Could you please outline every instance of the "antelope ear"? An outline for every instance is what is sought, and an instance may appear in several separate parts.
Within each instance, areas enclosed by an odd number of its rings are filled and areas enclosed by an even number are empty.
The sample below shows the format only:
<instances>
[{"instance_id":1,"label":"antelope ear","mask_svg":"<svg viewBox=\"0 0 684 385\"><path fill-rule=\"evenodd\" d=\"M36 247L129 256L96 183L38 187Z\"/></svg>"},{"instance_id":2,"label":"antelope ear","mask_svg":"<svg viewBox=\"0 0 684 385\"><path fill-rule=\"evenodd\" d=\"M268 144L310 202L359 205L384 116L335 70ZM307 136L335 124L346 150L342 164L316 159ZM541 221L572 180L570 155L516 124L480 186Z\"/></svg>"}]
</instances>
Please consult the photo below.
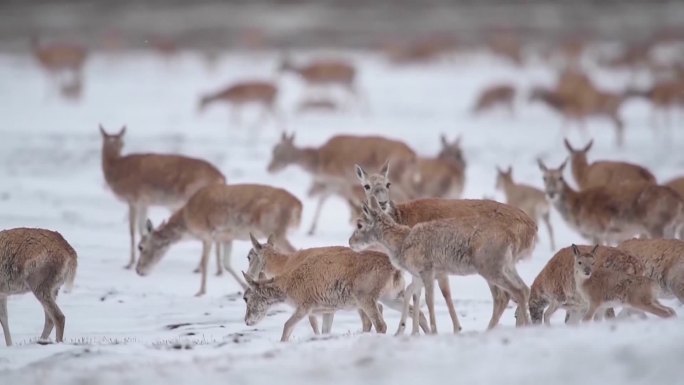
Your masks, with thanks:
<instances>
[{"instance_id":1,"label":"antelope ear","mask_svg":"<svg viewBox=\"0 0 684 385\"><path fill-rule=\"evenodd\" d=\"M388 178L390 162L387 160L381 169L380 172L386 178Z\"/></svg>"},{"instance_id":2,"label":"antelope ear","mask_svg":"<svg viewBox=\"0 0 684 385\"><path fill-rule=\"evenodd\" d=\"M360 165L356 164L355 165L355 172L358 179L363 183L365 183L366 182L367 174Z\"/></svg>"},{"instance_id":3,"label":"antelope ear","mask_svg":"<svg viewBox=\"0 0 684 385\"><path fill-rule=\"evenodd\" d=\"M286 132L284 130L281 134L281 141L287 141L288 137Z\"/></svg>"},{"instance_id":4,"label":"antelope ear","mask_svg":"<svg viewBox=\"0 0 684 385\"><path fill-rule=\"evenodd\" d=\"M591 254L594 254L597 250L599 246L599 244L596 244L592 250L591 249Z\"/></svg>"},{"instance_id":5,"label":"antelope ear","mask_svg":"<svg viewBox=\"0 0 684 385\"><path fill-rule=\"evenodd\" d=\"M542 158L537 158L537 163L541 171L546 172L548 171L548 167L545 165L541 159Z\"/></svg>"},{"instance_id":6,"label":"antelope ear","mask_svg":"<svg viewBox=\"0 0 684 385\"><path fill-rule=\"evenodd\" d=\"M512 167L510 164L507 169L506 174L510 176L512 175Z\"/></svg>"},{"instance_id":7,"label":"antelope ear","mask_svg":"<svg viewBox=\"0 0 684 385\"><path fill-rule=\"evenodd\" d=\"M462 140L462 135L460 135L454 140L453 145L459 147L460 147Z\"/></svg>"},{"instance_id":8,"label":"antelope ear","mask_svg":"<svg viewBox=\"0 0 684 385\"><path fill-rule=\"evenodd\" d=\"M253 246L253 247L256 251L260 251L262 248L262 246L250 231L250 240Z\"/></svg>"},{"instance_id":9,"label":"antelope ear","mask_svg":"<svg viewBox=\"0 0 684 385\"><path fill-rule=\"evenodd\" d=\"M120 137L124 136L127 128L125 124L124 127L123 125L120 131L117 135L119 137Z\"/></svg>"},{"instance_id":10,"label":"antelope ear","mask_svg":"<svg viewBox=\"0 0 684 385\"><path fill-rule=\"evenodd\" d=\"M579 248L574 244L571 245L571 246L573 253L576 258L580 257L581 255Z\"/></svg>"},{"instance_id":11,"label":"antelope ear","mask_svg":"<svg viewBox=\"0 0 684 385\"><path fill-rule=\"evenodd\" d=\"M443 147L444 148L445 148L449 147L449 143L447 138L445 134L441 134L440 137L441 143Z\"/></svg>"},{"instance_id":12,"label":"antelope ear","mask_svg":"<svg viewBox=\"0 0 684 385\"><path fill-rule=\"evenodd\" d=\"M153 232L154 228L153 224L149 218L148 218L145 223L145 230L146 234L149 234Z\"/></svg>"},{"instance_id":13,"label":"antelope ear","mask_svg":"<svg viewBox=\"0 0 684 385\"><path fill-rule=\"evenodd\" d=\"M361 207L363 214L366 219L368 219L372 218L372 213L370 208L366 202L363 202Z\"/></svg>"},{"instance_id":14,"label":"antelope ear","mask_svg":"<svg viewBox=\"0 0 684 385\"><path fill-rule=\"evenodd\" d=\"M583 152L588 152L591 148L593 145L593 139L591 139L587 145L586 145L582 151Z\"/></svg>"},{"instance_id":15,"label":"antelope ear","mask_svg":"<svg viewBox=\"0 0 684 385\"><path fill-rule=\"evenodd\" d=\"M275 236L274 234L270 234L267 239L267 244L271 246L274 246L275 242Z\"/></svg>"},{"instance_id":16,"label":"antelope ear","mask_svg":"<svg viewBox=\"0 0 684 385\"><path fill-rule=\"evenodd\" d=\"M287 141L291 143L293 143L295 138L295 134L294 132L292 133L287 137Z\"/></svg>"},{"instance_id":17,"label":"antelope ear","mask_svg":"<svg viewBox=\"0 0 684 385\"><path fill-rule=\"evenodd\" d=\"M572 147L567 138L564 139L564 144L566 148L570 153L574 153L575 151Z\"/></svg>"},{"instance_id":18,"label":"antelope ear","mask_svg":"<svg viewBox=\"0 0 684 385\"><path fill-rule=\"evenodd\" d=\"M560 164L559 171L562 172L563 172L564 169L567 164L568 160L568 159L567 157L561 165Z\"/></svg>"},{"instance_id":19,"label":"antelope ear","mask_svg":"<svg viewBox=\"0 0 684 385\"><path fill-rule=\"evenodd\" d=\"M250 276L243 271L242 270L242 274L245 280L245 281L250 288L252 288L256 287L258 283Z\"/></svg>"},{"instance_id":20,"label":"antelope ear","mask_svg":"<svg viewBox=\"0 0 684 385\"><path fill-rule=\"evenodd\" d=\"M102 125L103 124L99 124L99 130L101 134L103 137L107 137L108 135Z\"/></svg>"}]
</instances>

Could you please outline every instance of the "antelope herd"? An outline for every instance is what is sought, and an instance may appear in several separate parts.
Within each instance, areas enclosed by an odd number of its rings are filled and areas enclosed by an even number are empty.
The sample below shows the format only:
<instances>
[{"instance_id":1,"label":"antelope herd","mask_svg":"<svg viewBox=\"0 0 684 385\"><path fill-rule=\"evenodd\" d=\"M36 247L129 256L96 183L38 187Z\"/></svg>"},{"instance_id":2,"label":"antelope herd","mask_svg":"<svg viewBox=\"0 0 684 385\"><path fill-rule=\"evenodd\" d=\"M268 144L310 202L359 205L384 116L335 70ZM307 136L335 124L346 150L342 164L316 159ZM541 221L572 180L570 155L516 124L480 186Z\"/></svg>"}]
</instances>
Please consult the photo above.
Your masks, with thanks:
<instances>
[{"instance_id":1,"label":"antelope herd","mask_svg":"<svg viewBox=\"0 0 684 385\"><path fill-rule=\"evenodd\" d=\"M312 176L308 196L317 200L308 234L314 235L327 198L337 195L349 204L352 220L348 245L299 249L288 240L289 232L299 228L303 210L302 200L285 189L254 183L229 184L224 174L208 161L175 154L123 154L125 127L113 135L100 126L102 175L115 198L128 205L130 253L125 267L147 277L172 246L187 237L203 243L198 267L201 283L196 295L205 295L212 246L216 257L216 275L226 272L243 288L246 307L245 322L249 327L264 319L270 307L283 302L295 308L283 329L281 341L288 341L296 324L307 316L314 333L330 333L335 311L358 310L364 332L385 333L384 306L402 313L396 334L403 334L409 314L412 318L412 333L437 333L434 287L436 281L449 311L454 334L462 330L451 292L449 276L480 275L486 282L492 295L492 314L487 329L497 327L510 300L516 303L515 325L548 324L557 309L565 309L568 324L615 316L614 308L623 308L621 315L675 317L675 311L658 300L674 297L684 304L684 176L661 184L649 170L637 164L606 159L588 160L593 141L576 148L567 140L563 141L570 157L555 168L538 158L540 189L514 180L513 167L497 168L495 187L503 192L506 204L489 199L464 199L467 165L460 138L441 137L441 150L434 156L421 155L403 140L375 135L336 134L317 146L301 146L293 133L282 133L264 170L273 175L290 166L297 166ZM56 342L63 342L65 316L55 302L60 288L74 284L77 264L76 252L59 233L41 229L18 228L0 231L0 318L7 346L12 344L7 317L7 296L31 291L44 308L45 322L40 342L46 342L56 326ZM567 121L574 121L584 128L588 116L606 117L614 127L616 144L623 145L627 125L621 111L631 97L648 98L657 113L682 107L684 99L684 74L680 67L648 88L631 87L620 92L601 89L577 63L585 45L569 42L562 56L573 59L552 87L534 86L528 98L541 101ZM278 71L297 75L308 87L337 86L358 102L362 100L359 71L353 62L341 59L316 59L296 65L289 56L281 60ZM279 86L275 80L242 80L199 98L199 111L218 102L227 103L237 124L241 106L250 103L260 104L266 116L282 119L278 104ZM70 72L79 80L89 51L78 45L40 43L34 39L32 48L40 65L50 74ZM517 271L517 263L531 256L538 242L538 222L543 221L553 255L529 287ZM480 114L500 105L513 113L516 97L522 93L512 83L492 83L476 99L472 111ZM431 60L456 46L445 41L425 42L392 53L393 61L404 62ZM489 40L490 50L519 67L525 64L525 56L519 40L498 35ZM557 249L550 217L554 210L586 243ZM251 241L247 271L239 274L231 264L232 241ZM316 96L305 99L300 108L338 110L338 101ZM169 208L171 215L155 228L147 216L149 207ZM427 316L421 311L421 295L424 288ZM610 66L625 66L626 61L615 59ZM324 317L320 330L317 315ZM571 174L575 187L565 179Z\"/></svg>"}]
</instances>

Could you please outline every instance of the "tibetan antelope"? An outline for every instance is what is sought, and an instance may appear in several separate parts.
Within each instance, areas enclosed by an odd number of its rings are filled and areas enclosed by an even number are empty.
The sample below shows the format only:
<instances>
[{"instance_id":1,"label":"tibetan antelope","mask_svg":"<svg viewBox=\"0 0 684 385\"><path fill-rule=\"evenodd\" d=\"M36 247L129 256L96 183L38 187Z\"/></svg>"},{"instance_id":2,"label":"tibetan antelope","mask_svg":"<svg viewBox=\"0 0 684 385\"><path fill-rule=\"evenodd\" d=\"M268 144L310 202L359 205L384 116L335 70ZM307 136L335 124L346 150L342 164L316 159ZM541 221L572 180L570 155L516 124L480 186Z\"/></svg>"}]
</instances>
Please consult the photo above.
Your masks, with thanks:
<instances>
[{"instance_id":1,"label":"tibetan antelope","mask_svg":"<svg viewBox=\"0 0 684 385\"><path fill-rule=\"evenodd\" d=\"M272 158L267 168L269 173L276 173L291 165L298 165L312 175L314 185L318 184L317 189L322 192L318 201L313 221L308 233L313 235L324 203L331 195L339 195L346 199L356 199L350 188L354 181L353 166L358 163L368 167L378 168L388 161L393 161L392 176L397 180L401 180L402 175L415 160L416 154L410 147L401 141L389 139L378 136L366 136L336 135L319 147L299 147L294 144L295 134L288 135L283 132L280 142L273 147ZM401 197L407 198L407 189L398 186L398 190Z\"/></svg>"},{"instance_id":2,"label":"tibetan antelope","mask_svg":"<svg viewBox=\"0 0 684 385\"><path fill-rule=\"evenodd\" d=\"M553 229L550 220L550 205L546 198L545 192L530 185L515 183L512 176L513 169L510 165L505 172L497 167L496 189L503 191L506 197L506 203L513 206L517 207L523 211L538 224L541 218L547 228L549 235L551 250L555 251L555 243Z\"/></svg>"},{"instance_id":3,"label":"tibetan antelope","mask_svg":"<svg viewBox=\"0 0 684 385\"><path fill-rule=\"evenodd\" d=\"M386 173L374 174L367 174L360 166L356 166L357 175L362 186L370 186L366 191L367 200L374 196L378 201L380 206L393 220L399 224L412 227L420 223L443 219L477 217L488 218L492 220L499 220L510 224L509 230L516 239L515 248L511 251L515 262L530 256L536 242L537 226L535 222L521 210L512 206L489 200L420 199L398 204L390 197L390 182ZM508 303L510 298L507 292L490 282L489 286L494 300L493 312L488 327L490 329L496 326ZM441 291L447 305L455 333L461 329L451 295L447 274L437 274L436 277ZM522 322L522 318L517 321Z\"/></svg>"},{"instance_id":4,"label":"tibetan antelope","mask_svg":"<svg viewBox=\"0 0 684 385\"><path fill-rule=\"evenodd\" d=\"M567 161L563 162L560 167L553 169L547 168L542 161L537 161L542 172L547 196L569 226L594 243L609 245L631 238L635 235L643 235L654 238L672 238L683 222L684 214L684 204L679 196L670 188L647 183L627 183L618 188L596 187L576 192L567 184L562 175Z\"/></svg>"},{"instance_id":5,"label":"tibetan antelope","mask_svg":"<svg viewBox=\"0 0 684 385\"><path fill-rule=\"evenodd\" d=\"M162 223L157 229L153 228L152 223L148 220L146 224L146 232L139 245L141 255L136 268L137 273L142 276L149 274L152 269L162 258L171 246L187 236L202 241L201 274L201 284L197 296L206 294L207 263L212 243L221 243L223 255L223 264L226 269L242 287L246 287L231 265L230 260L233 240L248 240L251 233L264 237L273 233L275 244L281 249L289 252L295 250L286 237L289 229L298 227L303 206L297 198L285 190L264 185L248 184L223 185L216 184L205 187L192 196L182 208L174 213L167 222Z\"/></svg>"},{"instance_id":6,"label":"tibetan antelope","mask_svg":"<svg viewBox=\"0 0 684 385\"><path fill-rule=\"evenodd\" d=\"M370 197L370 206L364 204L362 217L358 220L357 228L349 239L349 245L357 251L372 246L380 246L387 250L390 260L395 267L409 272L413 278L411 284L407 287L404 299L404 309L398 333L402 333L407 315L409 298L413 296L414 309L420 309L420 293L424 285L429 315L431 333L437 333L434 305L434 282L437 276L479 274L491 285L495 285L509 294L518 305L516 316L519 324L524 325L530 323L528 309L529 289L517 273L515 252L517 240L510 228L515 224L501 218L491 219L481 216L462 218L442 219L418 224L412 227L399 224L393 220L391 216L384 212L375 197ZM413 324L413 334L418 334L418 314L414 311Z\"/></svg>"},{"instance_id":7,"label":"tibetan antelope","mask_svg":"<svg viewBox=\"0 0 684 385\"><path fill-rule=\"evenodd\" d=\"M660 285L661 295L668 297L674 296L682 303L684 303L684 241L672 239L631 239L618 244L618 248L633 255L641 260L645 266L649 277L654 280Z\"/></svg>"},{"instance_id":8,"label":"tibetan antelope","mask_svg":"<svg viewBox=\"0 0 684 385\"><path fill-rule=\"evenodd\" d=\"M357 71L354 65L350 62L342 60L318 59L304 65L297 65L292 62L290 58L284 57L281 62L279 68L280 72L291 72L297 74L309 87L326 86L339 86L349 93L351 97L358 98L357 77Z\"/></svg>"},{"instance_id":9,"label":"tibetan antelope","mask_svg":"<svg viewBox=\"0 0 684 385\"><path fill-rule=\"evenodd\" d=\"M137 154L121 155L124 144L125 126L116 134L108 134L100 124L99 128L102 138L102 169L106 182L117 198L128 205L129 211L130 258L126 268L131 269L135 263L135 239L136 227L141 236L144 228L148 208L152 206L161 206L173 210L180 208L194 193L206 186L213 184L224 184L226 180L222 173L214 166L203 160L176 155L164 154ZM217 262L218 274L222 273L220 258Z\"/></svg>"},{"instance_id":10,"label":"tibetan antelope","mask_svg":"<svg viewBox=\"0 0 684 385\"><path fill-rule=\"evenodd\" d=\"M509 84L496 84L483 89L477 99L471 111L475 114L492 109L498 106L505 107L512 116L514 111L515 88Z\"/></svg>"},{"instance_id":11,"label":"tibetan antelope","mask_svg":"<svg viewBox=\"0 0 684 385\"><path fill-rule=\"evenodd\" d=\"M656 179L650 171L638 165L626 162L614 161L595 161L590 164L587 159L587 155L593 144L593 139L583 148L579 149L573 148L566 138L564 144L570 155L572 174L580 190L601 186L607 186L612 187L623 183L636 182L656 183Z\"/></svg>"},{"instance_id":12,"label":"tibetan antelope","mask_svg":"<svg viewBox=\"0 0 684 385\"><path fill-rule=\"evenodd\" d=\"M349 254L364 258L368 256L375 258L379 252L363 250L357 253L348 247L338 246L312 248L299 250L288 255L274 248L273 236L268 238L267 243L270 247L266 248L259 244L257 240L252 237L253 247L248 254L248 269L247 274L255 279L259 277L268 278L282 274L308 259L331 254L344 256ZM405 284L402 273L397 269L397 277L392 277L388 280L387 285L383 290L379 301L391 308L401 312L403 308L403 297ZM322 333L330 333L332 325L334 313L324 313ZM364 331L370 331L370 322L364 313L360 311ZM421 311L420 316L420 326L425 332L429 332L427 321ZM318 334L317 320L313 315L308 317L315 334ZM412 315L413 309L409 309Z\"/></svg>"},{"instance_id":13,"label":"tibetan antelope","mask_svg":"<svg viewBox=\"0 0 684 385\"><path fill-rule=\"evenodd\" d=\"M52 331L56 326L56 342L63 342L65 322L65 317L56 302L59 290L64 284L66 292L71 290L75 278L77 267L77 254L68 242L57 232L43 229L31 228L16 228L0 231L0 321L4 334L6 345L11 347L12 343L8 321L7 300L8 296L32 292L44 308L44 326L39 343L46 343Z\"/></svg>"},{"instance_id":14,"label":"tibetan antelope","mask_svg":"<svg viewBox=\"0 0 684 385\"><path fill-rule=\"evenodd\" d=\"M659 126L658 118L659 114L663 123L666 128L671 128L672 118L673 112L677 107L681 105L684 98L684 79L677 79L673 80L664 80L656 83L647 89L627 89L624 94L626 98L641 98L646 100L651 103L652 107L651 118L651 123L653 130Z\"/></svg>"},{"instance_id":15,"label":"tibetan antelope","mask_svg":"<svg viewBox=\"0 0 684 385\"><path fill-rule=\"evenodd\" d=\"M245 104L259 104L263 110L262 121L266 119L269 115L276 120L280 119L279 111L277 106L278 88L274 82L268 81L254 80L237 82L228 87L216 92L205 95L200 98L198 107L200 112L204 111L207 106L220 102L230 105L231 117L234 124L241 125L240 111Z\"/></svg>"},{"instance_id":16,"label":"tibetan antelope","mask_svg":"<svg viewBox=\"0 0 684 385\"><path fill-rule=\"evenodd\" d=\"M601 268L596 265L596 258L593 252L583 253L573 244L572 249L574 256L574 273L575 285L580 296L588 305L588 309L584 315L583 321L591 321L597 311L607 307L619 305L638 311L647 312L663 318L677 316L673 309L663 305L657 300L658 284L649 277L641 275L634 275L610 269Z\"/></svg>"},{"instance_id":17,"label":"tibetan antelope","mask_svg":"<svg viewBox=\"0 0 684 385\"><path fill-rule=\"evenodd\" d=\"M80 78L88 55L87 49L83 46L78 44L63 42L40 43L37 37L31 38L31 47L34 55L42 68L50 75L59 81L59 75L70 73L73 79ZM74 80L67 79L66 84L71 84ZM60 87L65 86L59 82Z\"/></svg>"},{"instance_id":18,"label":"tibetan antelope","mask_svg":"<svg viewBox=\"0 0 684 385\"><path fill-rule=\"evenodd\" d=\"M465 181L465 172L466 164L461 147L461 137L451 142L442 134L441 139L442 148L435 158L418 157L413 167L404 173L404 178L401 185L409 188L411 197L416 198L430 198L434 197L443 198L460 198L464 189Z\"/></svg>"},{"instance_id":19,"label":"tibetan antelope","mask_svg":"<svg viewBox=\"0 0 684 385\"><path fill-rule=\"evenodd\" d=\"M386 326L378 305L379 298L389 289L397 291L392 295L397 296L403 288L403 278L401 273L394 268L385 254L374 252L361 254L348 249L343 251L333 252L310 256L281 274L269 279L254 280L250 275L243 273L248 286L244 296L246 307L245 323L250 327L261 321L270 307L278 303L287 303L295 307L295 311L285 324L281 341L288 341L294 327L301 319L312 314L359 309L371 322L377 333L386 333ZM254 246L257 254L266 252L273 247L267 244L261 246L257 242ZM370 325L364 325L364 331L370 331Z\"/></svg>"},{"instance_id":20,"label":"tibetan antelope","mask_svg":"<svg viewBox=\"0 0 684 385\"><path fill-rule=\"evenodd\" d=\"M529 305L532 322L536 324L543 322L548 325L554 313L559 309L565 309L567 313L566 321L573 324L580 321L586 304L576 289L574 277L574 263L573 250L570 246L559 250L547 263L531 284ZM576 247L583 253L592 252L596 259L596 267L614 270L635 275L643 275L646 270L641 260L629 253L613 247L580 245Z\"/></svg>"}]
</instances>

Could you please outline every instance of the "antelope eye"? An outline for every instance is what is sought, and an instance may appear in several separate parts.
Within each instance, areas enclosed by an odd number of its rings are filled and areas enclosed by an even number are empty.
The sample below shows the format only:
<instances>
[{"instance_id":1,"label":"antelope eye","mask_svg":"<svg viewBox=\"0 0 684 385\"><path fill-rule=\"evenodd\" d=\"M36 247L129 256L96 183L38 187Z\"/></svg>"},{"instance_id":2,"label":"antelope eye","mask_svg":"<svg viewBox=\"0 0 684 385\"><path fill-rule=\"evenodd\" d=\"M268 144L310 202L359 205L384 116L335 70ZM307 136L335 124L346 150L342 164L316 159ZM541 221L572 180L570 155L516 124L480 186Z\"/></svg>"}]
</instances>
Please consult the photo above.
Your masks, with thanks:
<instances>
[{"instance_id":1,"label":"antelope eye","mask_svg":"<svg viewBox=\"0 0 684 385\"><path fill-rule=\"evenodd\" d=\"M143 246L142 245L138 245L138 249L141 253L143 250Z\"/></svg>"},{"instance_id":2,"label":"antelope eye","mask_svg":"<svg viewBox=\"0 0 684 385\"><path fill-rule=\"evenodd\" d=\"M367 184L363 186L365 190L370 190L370 185Z\"/></svg>"},{"instance_id":3,"label":"antelope eye","mask_svg":"<svg viewBox=\"0 0 684 385\"><path fill-rule=\"evenodd\" d=\"M247 260L251 262L252 258L251 254L248 254L247 258L249 259Z\"/></svg>"},{"instance_id":4,"label":"antelope eye","mask_svg":"<svg viewBox=\"0 0 684 385\"><path fill-rule=\"evenodd\" d=\"M386 185L387 186L385 187L389 189L391 185L392 184L388 182Z\"/></svg>"},{"instance_id":5,"label":"antelope eye","mask_svg":"<svg viewBox=\"0 0 684 385\"><path fill-rule=\"evenodd\" d=\"M358 230L362 229L363 225L361 223L357 223L357 229L360 229Z\"/></svg>"},{"instance_id":6,"label":"antelope eye","mask_svg":"<svg viewBox=\"0 0 684 385\"><path fill-rule=\"evenodd\" d=\"M582 262L580 261L577 262L579 263L577 264L582 265Z\"/></svg>"}]
</instances>

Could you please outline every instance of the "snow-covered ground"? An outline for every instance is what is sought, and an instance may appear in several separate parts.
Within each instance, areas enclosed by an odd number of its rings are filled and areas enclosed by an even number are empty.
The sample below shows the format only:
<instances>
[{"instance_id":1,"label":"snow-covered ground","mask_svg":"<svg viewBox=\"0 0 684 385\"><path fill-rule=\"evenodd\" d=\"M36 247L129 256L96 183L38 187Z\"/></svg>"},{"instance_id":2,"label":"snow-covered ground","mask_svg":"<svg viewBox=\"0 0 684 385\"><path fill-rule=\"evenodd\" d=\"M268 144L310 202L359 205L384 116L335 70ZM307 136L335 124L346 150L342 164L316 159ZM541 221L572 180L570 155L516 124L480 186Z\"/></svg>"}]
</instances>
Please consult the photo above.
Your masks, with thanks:
<instances>
[{"instance_id":1,"label":"snow-covered ground","mask_svg":"<svg viewBox=\"0 0 684 385\"><path fill-rule=\"evenodd\" d=\"M42 308L31 295L9 298L9 318L16 347L0 349L0 383L13 384L223 383L318 383L328 380L343 383L407 383L448 380L466 384L543 382L556 384L675 383L681 377L680 362L684 354L684 323L679 320L626 321L566 327L559 311L553 327L514 328L513 308L508 308L497 331L484 332L492 310L489 291L481 277L452 278L452 290L464 330L458 337L450 334L450 321L442 300L436 301L441 335L399 338L362 333L356 313L337 313L332 335L314 338L306 321L297 326L291 343L277 342L290 309L280 305L256 328L244 325L244 305L236 284L228 277L210 277L207 296L194 298L200 277L192 273L200 256L200 243L189 241L174 247L150 276L142 278L122 268L128 258L127 209L107 190L100 168L100 123L112 131L128 125L125 151L175 152L206 158L221 168L231 183L258 182L285 187L304 201L303 226L290 237L295 246L346 245L351 230L346 204L334 198L325 207L316 237L304 234L313 214L314 202L305 196L311 179L296 167L271 176L265 170L281 127L271 122L256 134L246 127L232 127L223 106L212 107L200 116L196 108L199 95L241 78L277 78L283 90L281 106L286 113L285 127L301 145L318 145L336 133L380 134L405 140L422 155L436 154L441 132L452 138L462 134L468 164L465 197L502 196L494 191L495 166L514 165L514 179L541 186L541 177L534 160L539 156L556 166L566 157L558 117L541 105L530 105L525 94L519 96L518 111L513 118L503 111L474 118L467 113L479 88L493 82L508 81L523 89L552 82L554 72L534 61L522 70L477 54L428 66L393 68L376 56L348 52L359 64L362 86L371 111L297 117L292 112L303 87L295 78L275 76L276 56L271 54L237 54L224 57L216 68L208 70L200 59L188 53L170 63L139 53L115 58L96 54L87 65L85 95L81 103L63 101L47 89L47 80L29 57L0 56L0 136L0 228L32 226L59 230L80 254L76 290L58 298L66 317L66 344L43 346L34 344L43 324ZM661 181L678 175L684 166L684 133L655 137L649 127L649 106L636 100L624 106L628 141L623 149L614 149L612 130L606 121L590 121L590 132L595 141L591 157L626 159L649 166ZM519 264L520 273L529 285L552 254L544 229L532 259ZM592 74L599 84L612 90L627 86L629 74L607 74L595 69ZM553 221L559 246L583 241L554 214ZM246 270L248 243L236 242L232 261L237 269ZM398 312L384 312L391 333L397 326ZM570 139L579 146L589 139L572 130ZM151 214L156 223L169 214L158 209ZM245 122L258 118L258 111L246 111Z\"/></svg>"}]
</instances>

